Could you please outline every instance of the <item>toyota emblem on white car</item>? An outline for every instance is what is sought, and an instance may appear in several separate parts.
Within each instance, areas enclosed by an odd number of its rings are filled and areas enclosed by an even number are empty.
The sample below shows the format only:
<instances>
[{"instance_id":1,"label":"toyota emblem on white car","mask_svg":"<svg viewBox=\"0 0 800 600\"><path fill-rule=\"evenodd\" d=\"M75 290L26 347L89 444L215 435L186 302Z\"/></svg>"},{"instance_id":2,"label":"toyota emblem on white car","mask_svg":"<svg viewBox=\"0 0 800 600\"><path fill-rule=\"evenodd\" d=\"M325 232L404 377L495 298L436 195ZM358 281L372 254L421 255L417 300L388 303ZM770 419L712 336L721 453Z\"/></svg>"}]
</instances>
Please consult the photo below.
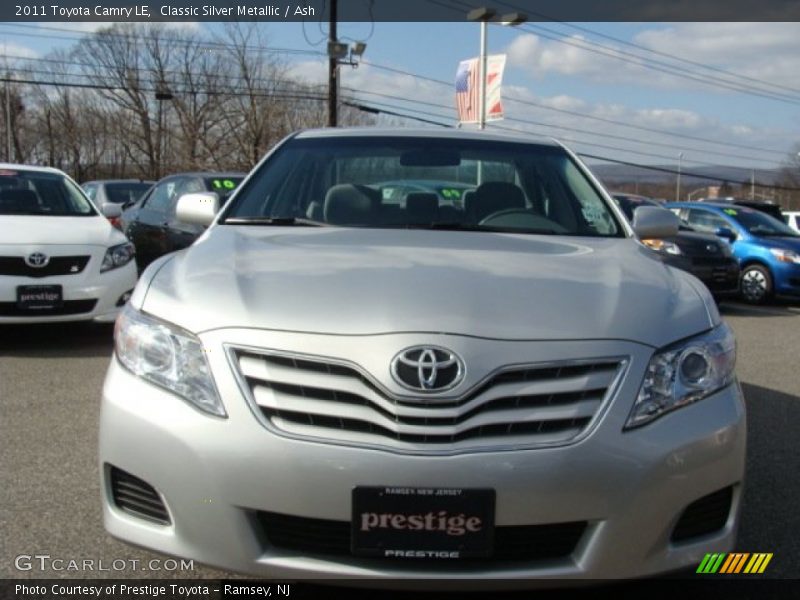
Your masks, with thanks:
<instances>
[{"instance_id":1,"label":"toyota emblem on white car","mask_svg":"<svg viewBox=\"0 0 800 600\"><path fill-rule=\"evenodd\" d=\"M29 255L24 259L26 264L31 267L36 268L42 268L46 266L49 262L49 257L43 253L39 252L34 252Z\"/></svg>"},{"instance_id":2,"label":"toyota emblem on white car","mask_svg":"<svg viewBox=\"0 0 800 600\"><path fill-rule=\"evenodd\" d=\"M392 375L397 382L404 387L413 391L436 392L453 388L461 382L464 376L464 364L460 357L448 349L432 346L415 346L404 350L395 356L391 364Z\"/></svg>"}]
</instances>

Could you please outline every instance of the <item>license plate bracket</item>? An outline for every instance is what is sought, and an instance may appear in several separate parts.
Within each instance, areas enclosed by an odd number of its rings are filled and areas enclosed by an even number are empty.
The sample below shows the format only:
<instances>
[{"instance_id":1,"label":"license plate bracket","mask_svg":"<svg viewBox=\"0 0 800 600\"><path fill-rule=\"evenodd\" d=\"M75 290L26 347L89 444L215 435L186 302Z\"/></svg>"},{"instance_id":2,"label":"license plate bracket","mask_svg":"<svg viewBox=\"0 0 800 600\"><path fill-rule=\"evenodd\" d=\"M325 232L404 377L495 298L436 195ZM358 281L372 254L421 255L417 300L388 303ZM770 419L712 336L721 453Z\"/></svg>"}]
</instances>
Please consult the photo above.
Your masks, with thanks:
<instances>
[{"instance_id":1,"label":"license plate bracket","mask_svg":"<svg viewBox=\"0 0 800 600\"><path fill-rule=\"evenodd\" d=\"M354 555L405 559L455 559L485 557L492 555L494 533L495 489L394 487L390 486L357 486L352 492L351 550Z\"/></svg>"},{"instance_id":2,"label":"license plate bracket","mask_svg":"<svg viewBox=\"0 0 800 600\"><path fill-rule=\"evenodd\" d=\"M63 293L61 285L28 285L17 287L17 307L21 310L29 310L33 311L40 310L56 309L63 307Z\"/></svg>"}]
</instances>

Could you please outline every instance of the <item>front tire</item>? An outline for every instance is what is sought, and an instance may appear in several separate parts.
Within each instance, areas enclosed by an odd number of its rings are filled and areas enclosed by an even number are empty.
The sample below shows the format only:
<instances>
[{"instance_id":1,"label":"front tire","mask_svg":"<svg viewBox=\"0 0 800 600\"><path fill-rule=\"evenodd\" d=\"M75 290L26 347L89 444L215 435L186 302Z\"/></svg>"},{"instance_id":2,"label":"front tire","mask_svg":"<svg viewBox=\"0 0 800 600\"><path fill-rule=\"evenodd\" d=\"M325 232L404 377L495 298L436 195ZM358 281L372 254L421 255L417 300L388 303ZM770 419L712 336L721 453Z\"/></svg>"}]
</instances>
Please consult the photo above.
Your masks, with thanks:
<instances>
[{"instance_id":1,"label":"front tire","mask_svg":"<svg viewBox=\"0 0 800 600\"><path fill-rule=\"evenodd\" d=\"M752 264L743 269L741 275L741 295L744 300L751 304L763 304L772 297L774 291L772 277L768 269L762 265Z\"/></svg>"}]
</instances>

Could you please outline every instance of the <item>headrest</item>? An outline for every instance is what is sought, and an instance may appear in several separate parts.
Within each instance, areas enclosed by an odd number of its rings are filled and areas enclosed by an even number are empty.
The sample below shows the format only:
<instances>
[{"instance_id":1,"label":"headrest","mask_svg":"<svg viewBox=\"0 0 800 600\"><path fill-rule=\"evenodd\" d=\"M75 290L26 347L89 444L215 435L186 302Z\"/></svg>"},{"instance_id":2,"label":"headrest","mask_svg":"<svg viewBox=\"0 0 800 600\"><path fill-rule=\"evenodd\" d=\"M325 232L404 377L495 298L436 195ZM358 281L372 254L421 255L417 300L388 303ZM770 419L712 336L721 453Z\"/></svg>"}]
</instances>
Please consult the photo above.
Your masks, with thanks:
<instances>
[{"instance_id":1,"label":"headrest","mask_svg":"<svg viewBox=\"0 0 800 600\"><path fill-rule=\"evenodd\" d=\"M482 183L475 191L475 196L472 202L475 222L478 223L486 217L491 214L502 210L514 208L525 208L525 198L521 189L514 184L496 181Z\"/></svg>"},{"instance_id":2,"label":"headrest","mask_svg":"<svg viewBox=\"0 0 800 600\"><path fill-rule=\"evenodd\" d=\"M343 224L360 225L373 224L377 217L377 205L380 201L380 193L364 185L346 184L338 184L330 188L325 197L323 213L326 222L334 224Z\"/></svg>"}]
</instances>

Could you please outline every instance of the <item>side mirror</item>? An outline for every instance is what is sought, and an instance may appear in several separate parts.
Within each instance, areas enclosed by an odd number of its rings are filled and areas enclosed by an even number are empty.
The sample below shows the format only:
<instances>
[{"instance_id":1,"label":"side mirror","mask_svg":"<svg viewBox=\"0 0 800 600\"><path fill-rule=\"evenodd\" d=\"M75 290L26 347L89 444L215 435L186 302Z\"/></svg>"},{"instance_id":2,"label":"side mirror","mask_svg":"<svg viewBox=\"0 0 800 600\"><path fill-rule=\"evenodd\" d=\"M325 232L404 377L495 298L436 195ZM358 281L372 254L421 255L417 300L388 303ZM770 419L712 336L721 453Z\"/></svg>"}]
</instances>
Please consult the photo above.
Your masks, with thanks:
<instances>
[{"instance_id":1,"label":"side mirror","mask_svg":"<svg viewBox=\"0 0 800 600\"><path fill-rule=\"evenodd\" d=\"M659 207L642 206L635 209L633 221L633 228L636 235L641 239L659 239L676 236L678 234L680 225L680 219L670 211Z\"/></svg>"},{"instance_id":2,"label":"side mirror","mask_svg":"<svg viewBox=\"0 0 800 600\"><path fill-rule=\"evenodd\" d=\"M715 235L716 235L725 239L732 243L737 239L737 235L732 229L725 227L720 227L715 231Z\"/></svg>"},{"instance_id":3,"label":"side mirror","mask_svg":"<svg viewBox=\"0 0 800 600\"><path fill-rule=\"evenodd\" d=\"M199 192L185 194L178 199L176 210L176 215L179 221L190 224L205 226L211 225L219 209L220 202L218 194L214 192Z\"/></svg>"},{"instance_id":4,"label":"side mirror","mask_svg":"<svg viewBox=\"0 0 800 600\"><path fill-rule=\"evenodd\" d=\"M101 211L102 215L109 219L116 219L120 217L122 213L122 208L120 205L113 203L105 203L102 207Z\"/></svg>"}]
</instances>

